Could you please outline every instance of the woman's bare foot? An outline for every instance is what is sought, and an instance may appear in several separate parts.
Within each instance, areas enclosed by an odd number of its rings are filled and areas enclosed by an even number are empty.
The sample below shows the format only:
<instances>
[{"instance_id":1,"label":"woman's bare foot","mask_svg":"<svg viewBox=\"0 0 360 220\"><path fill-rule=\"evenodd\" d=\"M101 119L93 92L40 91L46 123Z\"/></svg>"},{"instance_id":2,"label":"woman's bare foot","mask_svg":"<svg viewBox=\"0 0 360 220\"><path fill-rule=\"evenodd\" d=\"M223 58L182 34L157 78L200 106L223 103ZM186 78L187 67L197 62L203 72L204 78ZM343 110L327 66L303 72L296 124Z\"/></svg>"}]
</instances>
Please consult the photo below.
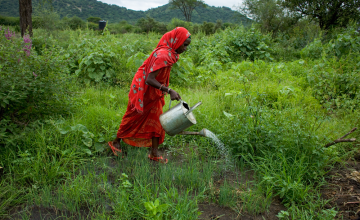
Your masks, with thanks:
<instances>
[{"instance_id":1,"label":"woman's bare foot","mask_svg":"<svg viewBox=\"0 0 360 220\"><path fill-rule=\"evenodd\" d=\"M115 156L118 156L118 153L122 153L120 142L122 140L118 138L114 139L113 141L109 141L108 144L113 152Z\"/></svg>"},{"instance_id":2,"label":"woman's bare foot","mask_svg":"<svg viewBox=\"0 0 360 220\"><path fill-rule=\"evenodd\" d=\"M117 138L113 140L112 143L115 148L121 150L121 146L120 143L121 139L119 138Z\"/></svg>"},{"instance_id":3,"label":"woman's bare foot","mask_svg":"<svg viewBox=\"0 0 360 220\"><path fill-rule=\"evenodd\" d=\"M148 157L150 160L166 164L168 161L168 160L163 158L163 157L158 155L159 138L157 137L153 137L152 140L152 147L150 149L150 153Z\"/></svg>"},{"instance_id":4,"label":"woman's bare foot","mask_svg":"<svg viewBox=\"0 0 360 220\"><path fill-rule=\"evenodd\" d=\"M150 156L151 158L158 157L158 151L159 150L152 148L150 150Z\"/></svg>"}]
</instances>

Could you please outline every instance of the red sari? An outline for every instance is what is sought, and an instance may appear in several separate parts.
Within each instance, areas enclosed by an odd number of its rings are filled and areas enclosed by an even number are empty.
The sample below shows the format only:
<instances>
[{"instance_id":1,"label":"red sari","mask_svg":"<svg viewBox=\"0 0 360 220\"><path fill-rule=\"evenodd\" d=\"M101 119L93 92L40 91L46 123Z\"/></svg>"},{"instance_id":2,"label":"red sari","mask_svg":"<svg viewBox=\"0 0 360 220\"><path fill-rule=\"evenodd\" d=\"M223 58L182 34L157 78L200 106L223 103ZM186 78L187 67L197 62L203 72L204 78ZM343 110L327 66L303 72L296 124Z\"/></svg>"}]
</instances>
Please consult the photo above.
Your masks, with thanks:
<instances>
[{"instance_id":1,"label":"red sari","mask_svg":"<svg viewBox=\"0 0 360 220\"><path fill-rule=\"evenodd\" d=\"M165 136L165 132L162 127L159 120L160 115L163 113L162 109L165 104L163 93L160 90L146 84L145 82L149 73L160 70L156 78L157 81L167 87L169 84L170 73L172 65L178 61L179 57L175 50L181 46L190 35L190 34L185 28L179 27L163 35L157 47L137 71L133 79L130 89L128 106L117 133L117 137L122 139L127 144L137 147L152 147L152 137L159 137L159 144L163 143Z\"/></svg>"}]
</instances>

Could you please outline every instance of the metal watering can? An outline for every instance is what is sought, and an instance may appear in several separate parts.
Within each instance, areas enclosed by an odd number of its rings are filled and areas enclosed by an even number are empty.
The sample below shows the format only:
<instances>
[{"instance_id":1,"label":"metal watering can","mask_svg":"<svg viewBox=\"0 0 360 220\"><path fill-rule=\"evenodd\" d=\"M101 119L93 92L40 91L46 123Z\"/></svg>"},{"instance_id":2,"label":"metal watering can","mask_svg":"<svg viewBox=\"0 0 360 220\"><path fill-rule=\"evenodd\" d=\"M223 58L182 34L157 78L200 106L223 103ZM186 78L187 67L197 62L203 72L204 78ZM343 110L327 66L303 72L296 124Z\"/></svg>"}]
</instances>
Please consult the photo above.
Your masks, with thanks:
<instances>
[{"instance_id":1,"label":"metal watering can","mask_svg":"<svg viewBox=\"0 0 360 220\"><path fill-rule=\"evenodd\" d=\"M171 105L171 99L170 101L169 110L164 113L160 115L160 122L163 128L168 135L173 136L177 134L184 135L201 135L205 137L206 137L205 129L203 129L199 132L192 132L184 131L184 130L193 125L197 123L192 111L200 105L203 103L201 101L194 105L193 107L189 108L189 105L185 102L181 100L179 104L170 109Z\"/></svg>"}]
</instances>

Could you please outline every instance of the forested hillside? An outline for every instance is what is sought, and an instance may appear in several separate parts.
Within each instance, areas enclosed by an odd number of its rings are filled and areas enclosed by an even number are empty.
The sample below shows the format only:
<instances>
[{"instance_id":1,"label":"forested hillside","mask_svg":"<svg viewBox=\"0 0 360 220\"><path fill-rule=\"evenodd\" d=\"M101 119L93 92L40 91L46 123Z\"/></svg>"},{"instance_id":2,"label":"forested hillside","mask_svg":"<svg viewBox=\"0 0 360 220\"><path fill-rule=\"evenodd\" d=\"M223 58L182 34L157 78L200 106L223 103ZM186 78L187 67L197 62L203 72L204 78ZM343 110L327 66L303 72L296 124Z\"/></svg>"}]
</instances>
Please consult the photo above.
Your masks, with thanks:
<instances>
[{"instance_id":1,"label":"forested hillside","mask_svg":"<svg viewBox=\"0 0 360 220\"><path fill-rule=\"evenodd\" d=\"M115 5L111 5L95 0L53 0L53 9L62 17L70 17L77 16L85 20L89 17L93 16L102 18L111 22L118 22L122 20L125 20L130 23L135 23L140 18L150 16L161 22L167 22L175 17L184 20L184 17L180 10L173 10L169 9L169 4L164 5L157 8L146 10L148 11L137 11L128 9ZM205 8L196 8L193 13L192 22L196 23L209 22L215 22L220 19L224 22L240 22L244 24L248 24L249 19L237 12L225 7L219 7L209 6ZM0 15L17 17L19 16L18 1L10 0L0 0ZM36 0L32 2L35 8L36 6Z\"/></svg>"}]
</instances>

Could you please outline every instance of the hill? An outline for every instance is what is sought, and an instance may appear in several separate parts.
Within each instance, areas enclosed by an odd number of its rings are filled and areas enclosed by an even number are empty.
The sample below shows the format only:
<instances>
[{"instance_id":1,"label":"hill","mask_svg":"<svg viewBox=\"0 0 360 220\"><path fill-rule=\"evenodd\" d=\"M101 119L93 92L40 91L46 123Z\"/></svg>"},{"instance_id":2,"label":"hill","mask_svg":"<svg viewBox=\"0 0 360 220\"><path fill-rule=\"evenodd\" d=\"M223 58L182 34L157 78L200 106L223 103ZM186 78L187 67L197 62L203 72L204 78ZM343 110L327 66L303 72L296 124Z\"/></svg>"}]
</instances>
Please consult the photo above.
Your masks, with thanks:
<instances>
[{"instance_id":1,"label":"hill","mask_svg":"<svg viewBox=\"0 0 360 220\"><path fill-rule=\"evenodd\" d=\"M148 16L155 18L157 21L168 22L173 18L178 18L184 20L184 17L180 10L171 10L169 4L165 5L145 11L136 11L115 5L111 5L95 0L53 0L53 9L62 17L68 17L77 16L85 20L91 16L99 17L105 20L107 20L113 23L123 20L133 24L140 18ZM249 19L237 12L227 7L219 7L209 6L205 8L196 8L193 13L192 22L196 23L209 22L216 22L216 20L220 19L224 22L229 22L233 23L238 22L245 24L249 22ZM0 0L0 15L6 16L19 17L19 5L18 1L10 0ZM37 4L37 0L33 0L34 8Z\"/></svg>"},{"instance_id":2,"label":"hill","mask_svg":"<svg viewBox=\"0 0 360 220\"><path fill-rule=\"evenodd\" d=\"M205 8L199 7L194 10L192 14L192 22L197 23L203 23L204 21L209 22L216 22L217 20L221 20L224 22L232 22L230 23L242 22L245 24L251 21L243 15L235 11L234 11L227 7L220 7L208 6ZM150 9L145 12L145 14L156 19L156 20L164 22L170 21L174 17L184 20L184 16L180 10L174 10L170 9L170 4L165 4L167 5L160 6L156 8Z\"/></svg>"}]
</instances>

